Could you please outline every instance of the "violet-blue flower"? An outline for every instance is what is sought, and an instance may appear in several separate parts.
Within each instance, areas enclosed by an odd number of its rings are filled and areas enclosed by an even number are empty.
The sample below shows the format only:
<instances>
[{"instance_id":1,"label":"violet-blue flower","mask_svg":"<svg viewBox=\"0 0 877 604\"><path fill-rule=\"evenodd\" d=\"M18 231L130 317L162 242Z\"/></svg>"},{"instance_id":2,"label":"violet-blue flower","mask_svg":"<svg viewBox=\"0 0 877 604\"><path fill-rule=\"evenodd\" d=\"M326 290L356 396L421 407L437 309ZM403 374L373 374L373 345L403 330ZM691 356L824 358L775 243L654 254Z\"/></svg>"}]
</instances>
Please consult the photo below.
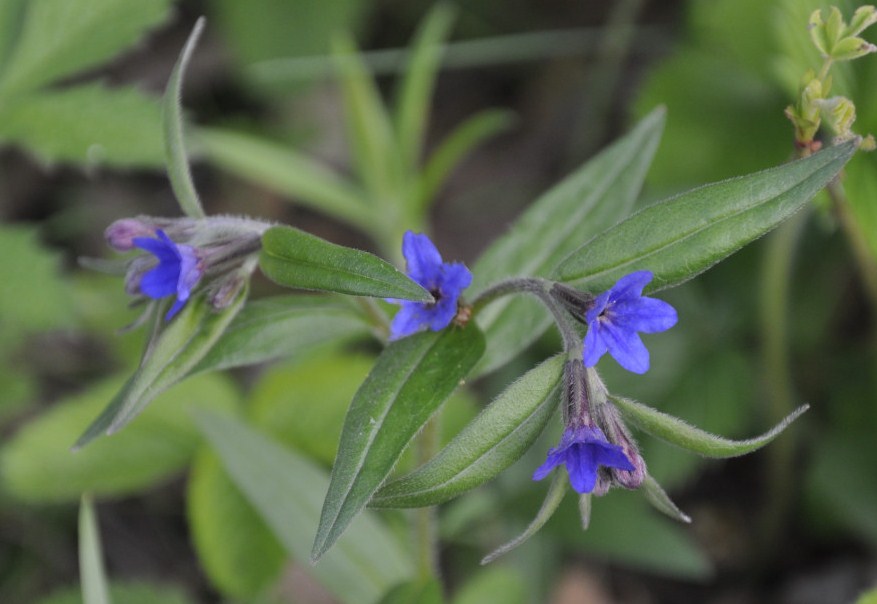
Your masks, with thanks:
<instances>
[{"instance_id":1,"label":"violet-blue flower","mask_svg":"<svg viewBox=\"0 0 877 604\"><path fill-rule=\"evenodd\" d=\"M657 299L642 296L642 290L653 278L651 271L639 271L627 275L618 280L612 288L596 297L592 306L586 313L588 328L583 347L583 359L586 367L593 367L607 350L622 367L632 372L642 374L648 370L650 364L649 353L637 332L652 333L667 330L678 322L676 310L669 304Z\"/></svg>"},{"instance_id":2,"label":"violet-blue flower","mask_svg":"<svg viewBox=\"0 0 877 604\"><path fill-rule=\"evenodd\" d=\"M403 238L403 254L406 260L406 270L408 276L432 294L435 302L429 303L401 300L389 300L402 306L391 323L390 332L390 340L396 340L427 328L438 331L448 326L457 314L458 299L461 293L472 282L472 276L465 264L443 262L440 254L427 235L407 231Z\"/></svg>"},{"instance_id":3,"label":"violet-blue flower","mask_svg":"<svg viewBox=\"0 0 877 604\"><path fill-rule=\"evenodd\" d=\"M541 480L559 465L565 464L572 488L582 494L592 492L597 482L598 468L603 466L632 472L635 468L620 446L609 443L602 431L596 426L576 426L570 426L565 429L558 447L550 449L545 462L533 473L533 480Z\"/></svg>"},{"instance_id":4,"label":"violet-blue flower","mask_svg":"<svg viewBox=\"0 0 877 604\"><path fill-rule=\"evenodd\" d=\"M134 246L152 253L158 260L158 265L143 275L139 286L142 293L150 298L159 299L176 294L176 300L165 316L165 320L169 320L185 305L202 274L202 268L195 248L172 241L162 229L156 229L156 238L138 237L133 239Z\"/></svg>"}]
</instances>

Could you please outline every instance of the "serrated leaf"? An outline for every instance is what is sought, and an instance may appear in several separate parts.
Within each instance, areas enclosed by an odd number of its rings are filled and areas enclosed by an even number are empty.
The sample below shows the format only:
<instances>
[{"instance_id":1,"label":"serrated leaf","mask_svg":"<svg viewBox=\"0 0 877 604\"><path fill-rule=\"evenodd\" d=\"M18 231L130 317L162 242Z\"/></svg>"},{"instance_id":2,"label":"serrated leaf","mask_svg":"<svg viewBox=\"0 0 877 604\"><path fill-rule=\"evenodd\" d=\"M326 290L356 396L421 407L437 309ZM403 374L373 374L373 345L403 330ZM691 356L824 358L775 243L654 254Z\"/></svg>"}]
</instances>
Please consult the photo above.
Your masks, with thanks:
<instances>
[{"instance_id":1,"label":"serrated leaf","mask_svg":"<svg viewBox=\"0 0 877 604\"><path fill-rule=\"evenodd\" d=\"M638 270L650 270L655 277L647 289L652 291L677 285L693 277L772 229L799 209L836 176L856 150L857 144L853 141L820 152L808 158L757 173L701 187L648 207L611 229L599 235L571 254L556 268L555 277L576 287L590 291L606 290L622 276Z\"/></svg>"},{"instance_id":2,"label":"serrated leaf","mask_svg":"<svg viewBox=\"0 0 877 604\"><path fill-rule=\"evenodd\" d=\"M756 450L768 444L778 436L796 419L808 409L810 405L802 405L767 432L757 437L744 440L732 440L703 431L690 425L678 418L666 414L632 400L610 395L624 416L644 431L672 444L711 458L724 458L740 456Z\"/></svg>"},{"instance_id":3,"label":"serrated leaf","mask_svg":"<svg viewBox=\"0 0 877 604\"><path fill-rule=\"evenodd\" d=\"M75 449L81 448L102 433L112 434L118 431L134 418L159 394L185 378L213 346L240 310L246 300L248 288L244 287L230 306L219 312L214 311L203 294L188 303L179 314L150 341L140 365L136 372L105 409L94 421L76 442ZM155 318L156 323L163 321L160 311Z\"/></svg>"},{"instance_id":4,"label":"serrated leaf","mask_svg":"<svg viewBox=\"0 0 877 604\"><path fill-rule=\"evenodd\" d=\"M368 231L375 227L376 216L374 210L365 203L364 194L344 178L306 156L279 144L250 135L221 129L200 129L197 134L197 140L201 150L207 157L220 166L254 182L259 186L269 188L291 198L294 202L334 217L358 228Z\"/></svg>"},{"instance_id":5,"label":"serrated leaf","mask_svg":"<svg viewBox=\"0 0 877 604\"><path fill-rule=\"evenodd\" d=\"M229 475L248 500L260 514L291 556L300 560L307 558L322 499L328 485L328 479L323 471L302 457L284 448L252 429L230 418L208 413L198 413L196 421L220 458ZM309 568L315 577L341 601L353 604L365 604L377 601L391 586L409 579L413 573L410 557L371 513L364 513L332 552L326 555L319 564Z\"/></svg>"},{"instance_id":6,"label":"serrated leaf","mask_svg":"<svg viewBox=\"0 0 877 604\"><path fill-rule=\"evenodd\" d=\"M287 287L347 294L428 302L432 301L431 294L389 263L370 253L334 244L293 227L274 226L263 234L260 267L265 275L277 283Z\"/></svg>"},{"instance_id":7,"label":"serrated leaf","mask_svg":"<svg viewBox=\"0 0 877 604\"><path fill-rule=\"evenodd\" d=\"M478 113L468 118L454 129L438 146L429 158L420 175L417 193L416 205L421 208L426 208L435 197L443 183L450 173L469 151L486 139L510 127L515 122L515 115L508 110L490 109Z\"/></svg>"},{"instance_id":8,"label":"serrated leaf","mask_svg":"<svg viewBox=\"0 0 877 604\"><path fill-rule=\"evenodd\" d=\"M190 471L186 498L188 522L192 540L202 567L213 585L225 595L248 601L271 585L281 573L287 559L286 552L265 522L228 476L215 453L205 449L195 460Z\"/></svg>"},{"instance_id":9,"label":"serrated leaf","mask_svg":"<svg viewBox=\"0 0 877 604\"><path fill-rule=\"evenodd\" d=\"M474 278L468 297L473 297L498 280L513 276L547 276L564 257L583 243L627 216L638 194L663 130L664 110L658 109L645 118L628 134L598 155L539 198L516 222L512 229L491 245L474 266ZM478 312L477 319L487 336L488 348L479 370L488 372L502 365L535 340L550 324L547 312L532 301L519 298L513 299L499 299Z\"/></svg>"},{"instance_id":10,"label":"serrated leaf","mask_svg":"<svg viewBox=\"0 0 877 604\"><path fill-rule=\"evenodd\" d=\"M202 16L196 23L173 69L165 91L162 106L162 119L168 176L174 193L183 213L193 218L203 218L205 214L193 182L185 149L184 134L184 120L182 106L182 84L186 69L205 24L205 20Z\"/></svg>"},{"instance_id":11,"label":"serrated leaf","mask_svg":"<svg viewBox=\"0 0 877 604\"><path fill-rule=\"evenodd\" d=\"M214 345L194 368L191 374L256 364L281 358L289 360L312 355L321 350L367 336L371 333L369 325L348 306L330 298L314 296L289 295L264 298L248 303L233 320Z\"/></svg>"},{"instance_id":12,"label":"serrated leaf","mask_svg":"<svg viewBox=\"0 0 877 604\"><path fill-rule=\"evenodd\" d=\"M86 167L112 166L117 167L158 167L164 165L164 154L160 132L160 107L158 101L133 88L109 89L97 83L58 90L35 92L0 105L0 141L19 145L33 153L44 163L71 162Z\"/></svg>"},{"instance_id":13,"label":"serrated leaf","mask_svg":"<svg viewBox=\"0 0 877 604\"><path fill-rule=\"evenodd\" d=\"M559 388L565 356L557 355L537 366L507 388L430 461L412 473L384 485L369 501L369 507L420 507L442 503L493 478L520 458L541 433L559 404Z\"/></svg>"},{"instance_id":14,"label":"serrated leaf","mask_svg":"<svg viewBox=\"0 0 877 604\"><path fill-rule=\"evenodd\" d=\"M97 521L91 497L87 495L83 495L80 502L79 525L79 560L83 604L110 604L110 600Z\"/></svg>"},{"instance_id":15,"label":"serrated leaf","mask_svg":"<svg viewBox=\"0 0 877 604\"><path fill-rule=\"evenodd\" d=\"M434 5L424 20L415 36L398 93L395 117L396 132L400 156L410 169L417 167L431 103L431 97L434 88L441 57L444 51L443 44L449 33L455 16L454 8L448 4L440 3Z\"/></svg>"},{"instance_id":16,"label":"serrated leaf","mask_svg":"<svg viewBox=\"0 0 877 604\"><path fill-rule=\"evenodd\" d=\"M553 515L559 506L569 487L569 482L565 473L555 473L545 498L539 510L533 520L522 533L515 538L499 547L482 559L481 565L488 564L524 543L539 531Z\"/></svg>"},{"instance_id":17,"label":"serrated leaf","mask_svg":"<svg viewBox=\"0 0 877 604\"><path fill-rule=\"evenodd\" d=\"M35 228L24 226L0 225L0 257L7 259L0 264L0 282L3 286L0 290L0 322L7 337L14 330L45 330L69 324L72 317L71 310L67 303L70 296L67 285L60 277L59 258L53 253L39 245Z\"/></svg>"},{"instance_id":18,"label":"serrated leaf","mask_svg":"<svg viewBox=\"0 0 877 604\"><path fill-rule=\"evenodd\" d=\"M82 450L71 454L70 445L118 389L124 380L113 379L91 387L82 394L57 402L48 410L19 429L0 449L0 466L5 492L17 499L29 502L75 502L84 491L98 496L121 496L138 492L167 479L184 468L191 459L200 443L200 437L188 416L189 407L195 406L221 410L232 410L238 402L235 390L227 380L217 375L196 377L162 395L122 434L98 440Z\"/></svg>"},{"instance_id":19,"label":"serrated leaf","mask_svg":"<svg viewBox=\"0 0 877 604\"><path fill-rule=\"evenodd\" d=\"M312 559L319 559L341 535L392 470L407 445L465 377L483 353L484 343L483 335L472 323L464 328L451 327L440 332L420 333L391 343L382 353L373 369L354 397L345 420L340 443L312 552Z\"/></svg>"},{"instance_id":20,"label":"serrated leaf","mask_svg":"<svg viewBox=\"0 0 877 604\"><path fill-rule=\"evenodd\" d=\"M110 59L120 51L138 41L148 30L164 21L170 12L171 0L143 0L133 3L127 0L31 0L27 5L17 44L10 56L0 83L0 97L35 89L57 79L96 65Z\"/></svg>"}]
</instances>

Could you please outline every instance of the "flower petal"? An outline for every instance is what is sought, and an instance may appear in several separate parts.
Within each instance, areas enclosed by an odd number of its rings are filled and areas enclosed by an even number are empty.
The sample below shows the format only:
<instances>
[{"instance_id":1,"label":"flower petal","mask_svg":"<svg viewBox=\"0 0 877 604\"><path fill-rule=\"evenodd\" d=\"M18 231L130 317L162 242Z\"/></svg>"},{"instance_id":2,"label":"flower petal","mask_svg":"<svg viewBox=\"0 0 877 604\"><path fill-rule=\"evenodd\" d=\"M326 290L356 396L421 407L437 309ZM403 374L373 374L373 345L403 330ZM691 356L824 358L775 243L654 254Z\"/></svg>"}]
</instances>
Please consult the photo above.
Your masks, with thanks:
<instances>
[{"instance_id":1,"label":"flower petal","mask_svg":"<svg viewBox=\"0 0 877 604\"><path fill-rule=\"evenodd\" d=\"M180 264L180 271L177 283L176 291L178 298L184 301L187 299L201 277L201 269L199 266L199 260L193 247L179 244L178 249L181 257Z\"/></svg>"},{"instance_id":2,"label":"flower petal","mask_svg":"<svg viewBox=\"0 0 877 604\"><path fill-rule=\"evenodd\" d=\"M442 266L442 279L440 284L442 296L453 296L456 303L456 299L462 291L470 285L472 280L472 275L468 268L462 263L455 262L453 263L447 263Z\"/></svg>"},{"instance_id":3,"label":"flower petal","mask_svg":"<svg viewBox=\"0 0 877 604\"><path fill-rule=\"evenodd\" d=\"M566 456L564 448L554 448L549 451L546 461L540 466L537 468L532 477L533 481L539 481L546 477L557 466L565 462Z\"/></svg>"},{"instance_id":4,"label":"flower petal","mask_svg":"<svg viewBox=\"0 0 877 604\"><path fill-rule=\"evenodd\" d=\"M649 352L635 331L617 326L610 322L603 322L603 327L601 335L610 353L623 368L635 373L642 374L648 371L650 363Z\"/></svg>"},{"instance_id":5,"label":"flower petal","mask_svg":"<svg viewBox=\"0 0 877 604\"><path fill-rule=\"evenodd\" d=\"M612 321L617 326L646 333L652 333L664 331L674 326L678 320L678 316L674 307L662 300L647 297L643 297L635 300L618 303L613 309Z\"/></svg>"},{"instance_id":6,"label":"flower petal","mask_svg":"<svg viewBox=\"0 0 877 604\"><path fill-rule=\"evenodd\" d=\"M185 304L187 299L182 299L178 298L171 307L165 316L165 321L169 321L182 309Z\"/></svg>"},{"instance_id":7,"label":"flower petal","mask_svg":"<svg viewBox=\"0 0 877 604\"><path fill-rule=\"evenodd\" d=\"M428 315L428 324L430 329L434 331L438 331L448 326L457 314L457 295L452 296L443 296L436 304L429 306L425 306L423 315Z\"/></svg>"},{"instance_id":8,"label":"flower petal","mask_svg":"<svg viewBox=\"0 0 877 604\"><path fill-rule=\"evenodd\" d=\"M140 291L148 297L158 299L177 293L177 284L179 276L179 263L163 262L142 276L140 283Z\"/></svg>"},{"instance_id":9,"label":"flower petal","mask_svg":"<svg viewBox=\"0 0 877 604\"><path fill-rule=\"evenodd\" d=\"M627 471L632 471L636 468L624 453L621 447L607 442L601 445L594 444L596 462L602 466L611 467Z\"/></svg>"},{"instance_id":10,"label":"flower petal","mask_svg":"<svg viewBox=\"0 0 877 604\"><path fill-rule=\"evenodd\" d=\"M601 313L606 309L612 290L607 291L602 293L595 298L593 305L586 313L585 318L586 322L590 325L596 321Z\"/></svg>"},{"instance_id":11,"label":"flower petal","mask_svg":"<svg viewBox=\"0 0 877 604\"><path fill-rule=\"evenodd\" d=\"M585 367L591 367L595 366L602 356L607 352L608 348L605 340L602 336L601 332L603 328L600 321L595 321L589 325L584 341L583 348L583 360Z\"/></svg>"},{"instance_id":12,"label":"flower petal","mask_svg":"<svg viewBox=\"0 0 877 604\"><path fill-rule=\"evenodd\" d=\"M407 231L403 237L403 255L406 260L406 269L408 276L425 288L429 290L436 288L441 273L442 261L441 255L427 235Z\"/></svg>"},{"instance_id":13,"label":"flower petal","mask_svg":"<svg viewBox=\"0 0 877 604\"><path fill-rule=\"evenodd\" d=\"M390 328L390 342L413 334L424 329L430 318L426 313L422 304L415 302L403 301L400 309L393 318Z\"/></svg>"},{"instance_id":14,"label":"flower petal","mask_svg":"<svg viewBox=\"0 0 877 604\"><path fill-rule=\"evenodd\" d=\"M589 493L593 490L596 483L597 475L597 464L593 454L593 446L589 443L582 443L574 445L568 449L566 457L566 466L572 488L579 493Z\"/></svg>"},{"instance_id":15,"label":"flower petal","mask_svg":"<svg viewBox=\"0 0 877 604\"><path fill-rule=\"evenodd\" d=\"M614 302L618 302L632 298L638 298L642 293L643 288L653 279L653 273L650 271L637 271L624 276L617 281L610 290L611 294L610 298Z\"/></svg>"}]
</instances>

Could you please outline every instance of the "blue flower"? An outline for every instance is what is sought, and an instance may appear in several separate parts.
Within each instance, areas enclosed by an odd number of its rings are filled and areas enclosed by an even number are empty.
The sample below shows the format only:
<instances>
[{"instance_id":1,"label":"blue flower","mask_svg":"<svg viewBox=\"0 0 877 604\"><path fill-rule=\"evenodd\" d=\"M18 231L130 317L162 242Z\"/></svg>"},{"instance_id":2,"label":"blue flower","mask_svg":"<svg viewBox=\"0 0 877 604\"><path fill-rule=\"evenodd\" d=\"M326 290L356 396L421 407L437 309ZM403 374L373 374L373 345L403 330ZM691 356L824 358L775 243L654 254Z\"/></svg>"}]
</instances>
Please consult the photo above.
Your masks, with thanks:
<instances>
[{"instance_id":1,"label":"blue flower","mask_svg":"<svg viewBox=\"0 0 877 604\"><path fill-rule=\"evenodd\" d=\"M609 443L601 430L595 426L570 426L565 429L559 446L549 450L546 461L533 473L533 480L541 480L551 472L558 465L565 464L572 488L581 494L593 492L597 479L599 466L603 466L628 471L636 470L634 466L624 453L620 446Z\"/></svg>"},{"instance_id":2,"label":"blue flower","mask_svg":"<svg viewBox=\"0 0 877 604\"><path fill-rule=\"evenodd\" d=\"M165 316L165 320L170 320L184 305L202 275L202 269L196 250L191 246L178 244L171 240L163 230L156 229L156 238L137 237L133 239L134 246L152 253L158 260L158 265L142 276L140 283L140 292L151 298L158 299L176 294L176 301Z\"/></svg>"},{"instance_id":3,"label":"blue flower","mask_svg":"<svg viewBox=\"0 0 877 604\"><path fill-rule=\"evenodd\" d=\"M471 284L472 276L466 266L461 263L445 263L435 246L425 234L418 234L408 231L403 238L403 254L406 260L406 268L408 276L432 294L435 302L429 303L401 300L389 300L394 303L401 304L401 308L395 316L390 327L390 340L396 340L427 328L438 331L448 326L457 314L457 302L462 291Z\"/></svg>"},{"instance_id":4,"label":"blue flower","mask_svg":"<svg viewBox=\"0 0 877 604\"><path fill-rule=\"evenodd\" d=\"M612 288L598 296L585 316L588 328L583 347L583 359L586 367L593 367L607 350L622 367L632 372L642 374L649 369L649 353L637 332L652 333L667 330L678 322L676 310L669 304L660 300L642 296L642 289L654 278L650 271L638 271L625 276L618 280Z\"/></svg>"}]
</instances>

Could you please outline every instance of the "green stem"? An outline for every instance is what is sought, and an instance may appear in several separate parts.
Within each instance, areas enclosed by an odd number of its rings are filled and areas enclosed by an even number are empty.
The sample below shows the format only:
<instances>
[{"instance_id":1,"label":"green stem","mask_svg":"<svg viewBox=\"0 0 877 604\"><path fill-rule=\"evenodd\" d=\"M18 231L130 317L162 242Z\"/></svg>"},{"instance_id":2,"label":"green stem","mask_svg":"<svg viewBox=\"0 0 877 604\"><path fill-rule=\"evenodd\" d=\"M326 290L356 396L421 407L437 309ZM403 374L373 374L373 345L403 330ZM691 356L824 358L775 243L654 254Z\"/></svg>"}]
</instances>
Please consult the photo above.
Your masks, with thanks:
<instances>
[{"instance_id":1,"label":"green stem","mask_svg":"<svg viewBox=\"0 0 877 604\"><path fill-rule=\"evenodd\" d=\"M414 515L417 567L418 579L425 580L440 576L438 556L437 523L437 506L427 506L416 509ZM417 445L417 456L418 466L421 466L433 458L439 449L440 441L440 415L435 415L424 427L418 438Z\"/></svg>"},{"instance_id":2,"label":"green stem","mask_svg":"<svg viewBox=\"0 0 877 604\"><path fill-rule=\"evenodd\" d=\"M877 317L877 264L868 243L866 236L854 215L842 185L839 181L835 180L827 186L827 191L832 203L833 210L848 239L854 259L857 265L865 291L875 315Z\"/></svg>"},{"instance_id":3,"label":"green stem","mask_svg":"<svg viewBox=\"0 0 877 604\"><path fill-rule=\"evenodd\" d=\"M790 369L787 315L788 317L792 267L796 250L809 214L803 210L778 228L768 241L761 274L760 323L765 386L767 390L769 423L776 424L795 409L793 382ZM797 443L795 430L790 430L767 449L767 499L761 519L762 528L759 532L763 541L759 550L764 555L775 552L783 530L795 483L791 467Z\"/></svg>"}]
</instances>

